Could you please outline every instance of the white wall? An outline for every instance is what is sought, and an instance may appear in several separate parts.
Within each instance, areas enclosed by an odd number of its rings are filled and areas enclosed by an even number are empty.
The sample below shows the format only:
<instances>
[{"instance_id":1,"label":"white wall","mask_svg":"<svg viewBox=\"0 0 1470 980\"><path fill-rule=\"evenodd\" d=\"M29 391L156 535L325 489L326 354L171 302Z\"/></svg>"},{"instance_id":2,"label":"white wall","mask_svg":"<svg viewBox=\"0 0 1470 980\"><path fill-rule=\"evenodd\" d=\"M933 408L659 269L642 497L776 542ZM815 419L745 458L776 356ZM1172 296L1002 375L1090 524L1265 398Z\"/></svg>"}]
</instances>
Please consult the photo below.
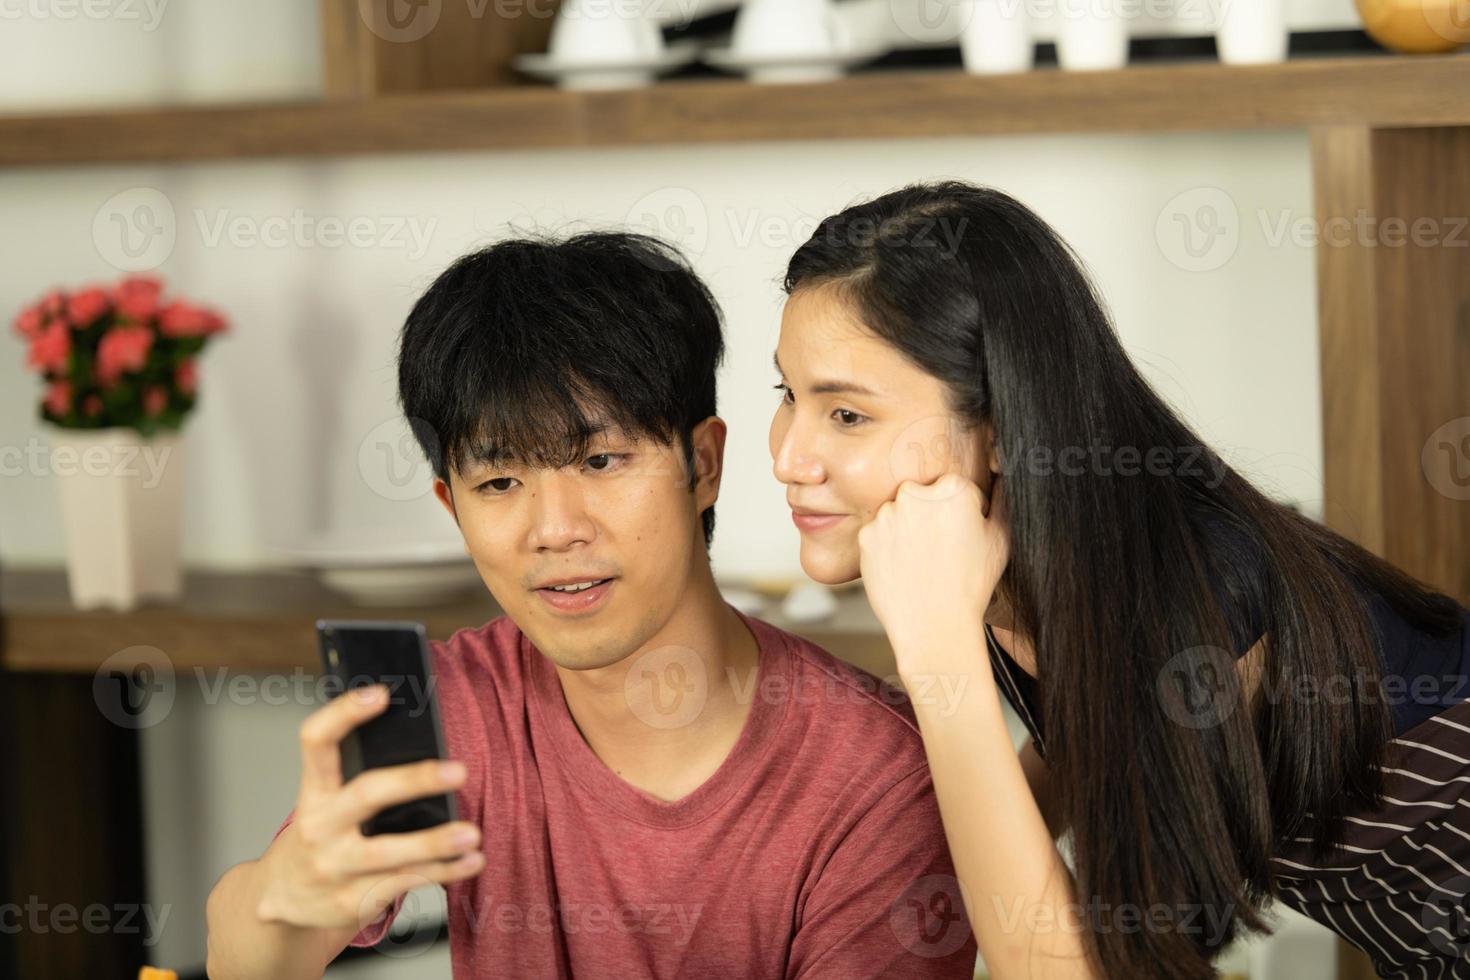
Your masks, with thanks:
<instances>
[{"instance_id":1,"label":"white wall","mask_svg":"<svg viewBox=\"0 0 1470 980\"><path fill-rule=\"evenodd\" d=\"M439 155L308 163L279 161L160 167L82 167L0 172L0 211L10 232L0 243L0 310L13 311L52 286L114 278L128 261L112 214L125 215L135 245L143 240L136 226L173 228L174 243L158 270L174 287L225 310L235 329L204 352L200 408L188 424L186 560L196 566L249 567L270 559L274 548L324 526L411 528L425 534L453 534L452 523L428 494L428 471L406 494L357 463L395 419L394 338L412 301L454 256L516 228L648 223L685 242L727 313L728 360L720 377L720 410L730 423L727 481L714 551L718 571L729 576L798 574L797 544L766 449L781 293L775 283L789 254L820 217L856 199L921 178L956 176L1000 186L1037 209L1075 246L1097 275L1129 350L1151 379L1228 456L1287 498L1315 501L1321 481L1313 251L1268 241L1277 220L1310 217L1308 150L1304 135L1258 134L953 139ZM0 556L13 565L60 561L63 545L54 490L44 470L12 465L0 488ZM1213 272L1185 271L1169 202L1184 192L1230 200L1239 213L1238 250ZM0 445L18 448L45 437L34 415L40 387L25 370L21 339L8 332L0 343ZM307 224L293 239L292 216L365 223L365 245L334 244Z\"/></svg>"}]
</instances>

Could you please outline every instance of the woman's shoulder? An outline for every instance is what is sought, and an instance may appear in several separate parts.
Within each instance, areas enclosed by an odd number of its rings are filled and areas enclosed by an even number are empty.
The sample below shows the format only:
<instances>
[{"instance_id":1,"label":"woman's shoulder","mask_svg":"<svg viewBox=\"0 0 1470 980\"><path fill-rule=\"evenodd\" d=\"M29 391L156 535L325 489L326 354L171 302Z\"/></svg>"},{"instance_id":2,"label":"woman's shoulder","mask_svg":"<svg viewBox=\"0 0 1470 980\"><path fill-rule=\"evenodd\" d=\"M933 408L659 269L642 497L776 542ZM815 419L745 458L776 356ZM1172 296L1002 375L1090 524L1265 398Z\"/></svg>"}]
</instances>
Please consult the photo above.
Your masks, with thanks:
<instances>
[{"instance_id":1,"label":"woman's shoulder","mask_svg":"<svg viewBox=\"0 0 1470 980\"><path fill-rule=\"evenodd\" d=\"M1194 516L1205 543L1205 559L1210 568L1212 584L1232 627L1232 636L1240 643L1249 633L1251 645L1268 627L1270 571L1266 547L1260 532L1247 521L1227 512L1200 507ZM1440 648L1453 647L1465 637L1462 632L1433 637L1414 627L1386 597L1356 575L1348 573L1349 584L1362 599L1369 618L1377 632L1380 643L1391 649L1416 644L1430 644ZM1470 610L1461 609L1466 622L1470 624Z\"/></svg>"},{"instance_id":2,"label":"woman's shoulder","mask_svg":"<svg viewBox=\"0 0 1470 980\"><path fill-rule=\"evenodd\" d=\"M1203 541L1203 555L1215 596L1228 624L1234 654L1243 656L1269 628L1267 586L1269 571L1265 547L1257 531L1246 522L1227 512L1201 507L1195 512L1195 522Z\"/></svg>"}]
</instances>

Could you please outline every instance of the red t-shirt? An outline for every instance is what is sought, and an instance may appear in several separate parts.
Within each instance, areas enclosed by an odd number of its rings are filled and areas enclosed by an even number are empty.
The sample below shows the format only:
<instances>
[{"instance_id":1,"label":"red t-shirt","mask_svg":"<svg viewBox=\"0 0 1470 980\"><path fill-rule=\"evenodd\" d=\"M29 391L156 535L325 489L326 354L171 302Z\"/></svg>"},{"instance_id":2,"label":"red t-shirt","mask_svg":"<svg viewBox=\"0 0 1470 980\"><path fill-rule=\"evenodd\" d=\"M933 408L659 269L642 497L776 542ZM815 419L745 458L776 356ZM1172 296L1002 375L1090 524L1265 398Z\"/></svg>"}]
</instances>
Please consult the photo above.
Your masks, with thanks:
<instances>
[{"instance_id":1,"label":"red t-shirt","mask_svg":"<svg viewBox=\"0 0 1470 980\"><path fill-rule=\"evenodd\" d=\"M447 885L448 930L455 977L662 977L855 978L972 977L977 952L954 875L913 710L902 692L794 635L741 613L761 649L756 679L736 693L751 700L746 722L728 757L708 780L678 802L659 801L622 780L587 746L569 713L555 668L505 616L430 644L448 755L467 764L468 778L458 792L459 816L481 825L486 864L478 878ZM401 900L358 935L351 945L376 945L403 904Z\"/></svg>"}]
</instances>

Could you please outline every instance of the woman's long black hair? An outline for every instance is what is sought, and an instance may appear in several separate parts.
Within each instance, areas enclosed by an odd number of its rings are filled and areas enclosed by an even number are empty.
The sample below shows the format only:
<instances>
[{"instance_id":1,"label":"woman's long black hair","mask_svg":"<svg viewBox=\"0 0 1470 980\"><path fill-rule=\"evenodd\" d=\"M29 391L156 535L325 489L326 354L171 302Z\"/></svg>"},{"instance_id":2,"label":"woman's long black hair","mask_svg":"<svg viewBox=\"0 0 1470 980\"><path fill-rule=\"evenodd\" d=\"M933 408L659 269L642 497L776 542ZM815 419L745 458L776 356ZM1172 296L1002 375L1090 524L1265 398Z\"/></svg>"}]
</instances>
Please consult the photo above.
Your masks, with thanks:
<instances>
[{"instance_id":1,"label":"woman's long black hair","mask_svg":"<svg viewBox=\"0 0 1470 980\"><path fill-rule=\"evenodd\" d=\"M1375 592L1412 625L1440 635L1459 627L1460 605L1320 524L1267 497L1216 456L1152 389L1129 361L1080 260L1045 221L1002 192L959 182L913 185L827 218L788 263L785 291L836 287L867 328L944 385L961 420L994 432L1009 513L1012 556L999 588L1036 651L1051 784L1072 837L1077 899L1087 909L1171 909L1175 929L1090 928L1087 948L1105 977L1213 977L1210 959L1239 930L1270 931L1259 911L1276 895L1270 858L1278 838L1308 834L1319 858L1331 854L1350 808L1381 803L1380 758L1394 731L1381 684L1381 663L1362 588ZM1266 630L1262 689L1283 695L1258 698L1254 711L1229 709L1242 698L1224 612L1211 583L1219 570L1200 516L1233 528L1261 558L1256 586ZM1127 467L1085 465L1093 449L1116 454L1123 446L1155 460ZM1205 921L1230 923L1213 933L1185 926L1202 909ZM1068 446L1084 465L1057 466Z\"/></svg>"}]
</instances>

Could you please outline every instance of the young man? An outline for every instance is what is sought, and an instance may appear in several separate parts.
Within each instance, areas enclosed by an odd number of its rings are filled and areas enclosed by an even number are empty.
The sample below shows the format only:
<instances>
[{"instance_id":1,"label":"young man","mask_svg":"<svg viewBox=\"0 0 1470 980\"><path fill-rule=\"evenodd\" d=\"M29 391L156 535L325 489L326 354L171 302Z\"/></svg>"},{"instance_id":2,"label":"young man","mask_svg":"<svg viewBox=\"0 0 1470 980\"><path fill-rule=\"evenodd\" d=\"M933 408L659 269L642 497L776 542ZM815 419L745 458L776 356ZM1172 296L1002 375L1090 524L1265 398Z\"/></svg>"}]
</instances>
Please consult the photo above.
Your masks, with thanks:
<instances>
[{"instance_id":1,"label":"young man","mask_svg":"<svg viewBox=\"0 0 1470 980\"><path fill-rule=\"evenodd\" d=\"M707 289L675 253L651 238L591 233L560 242L513 240L467 255L441 275L407 317L399 356L400 402L437 476L435 490L505 616L431 645L450 762L381 768L342 784L338 751L343 735L384 707L352 694L317 710L302 726L303 775L298 804L262 858L228 870L208 900L210 977L317 977L344 946L379 942L409 889L431 882L447 886L452 967L459 977L971 977L976 959L912 710L902 694L807 642L739 612L720 597L708 561L727 430L716 414L715 370L724 352L719 314ZM452 788L463 822L406 835L361 836L359 823L385 805Z\"/></svg>"}]
</instances>

